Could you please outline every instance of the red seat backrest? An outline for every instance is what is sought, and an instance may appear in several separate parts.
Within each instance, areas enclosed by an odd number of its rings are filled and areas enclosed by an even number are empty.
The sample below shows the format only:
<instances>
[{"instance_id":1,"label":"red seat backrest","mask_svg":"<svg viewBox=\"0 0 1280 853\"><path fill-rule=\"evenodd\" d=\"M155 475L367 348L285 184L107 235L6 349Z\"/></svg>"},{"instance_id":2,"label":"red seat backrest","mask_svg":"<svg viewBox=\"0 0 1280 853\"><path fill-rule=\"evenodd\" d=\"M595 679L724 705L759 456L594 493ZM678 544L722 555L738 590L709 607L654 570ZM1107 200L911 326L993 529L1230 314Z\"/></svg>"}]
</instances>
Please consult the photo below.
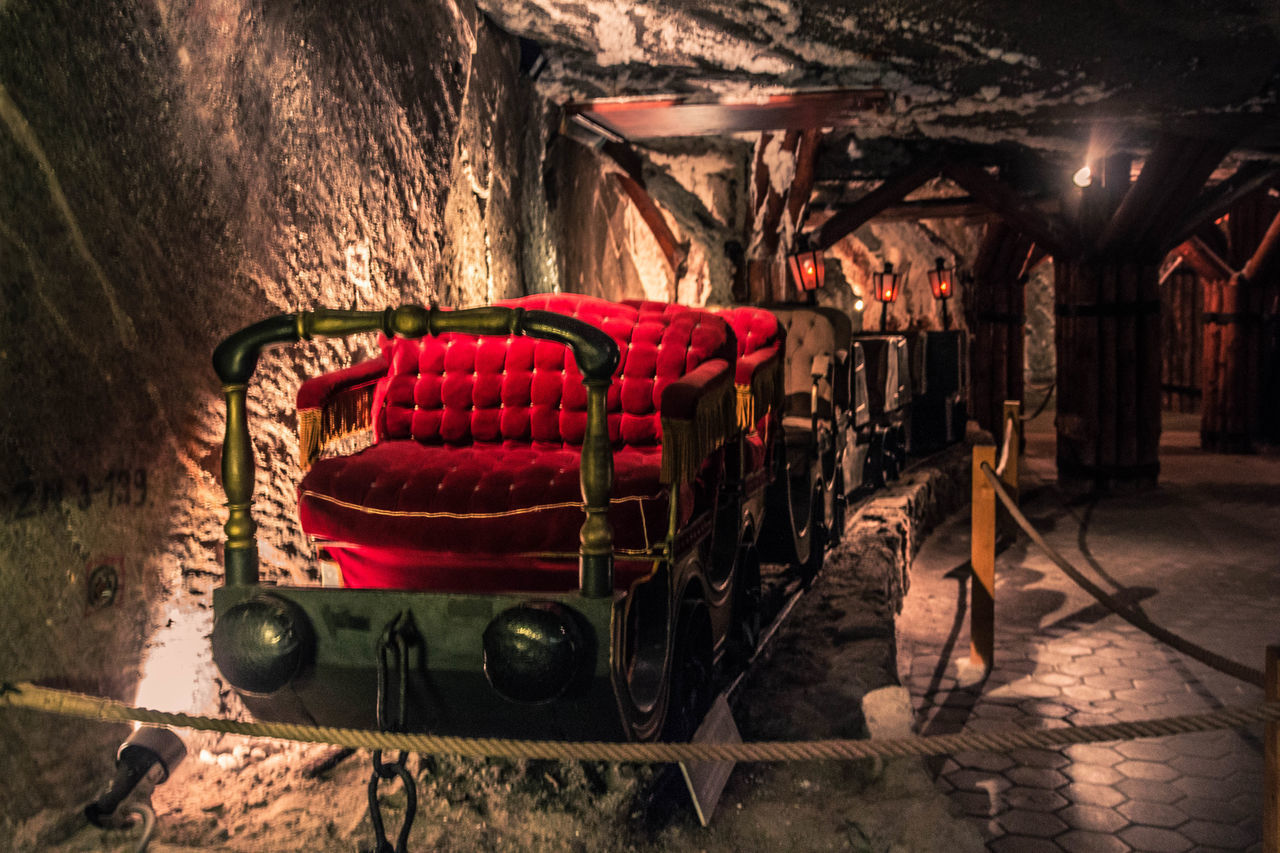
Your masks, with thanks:
<instances>
[{"instance_id":1,"label":"red seat backrest","mask_svg":"<svg viewBox=\"0 0 1280 853\"><path fill-rule=\"evenodd\" d=\"M387 377L379 381L373 401L375 441L411 438L425 443L468 444L476 442L569 445L581 445L586 423L586 392L570 350L561 344L531 338L449 334L419 339L383 339L382 346L389 365ZM660 402L664 387L710 358L734 359L729 327L723 318L703 311L643 311L633 306L575 294L541 294L508 301L500 304L568 314L603 329L620 345L621 359L608 395L608 417L611 440L634 446L652 446L661 443Z\"/></svg>"}]
</instances>

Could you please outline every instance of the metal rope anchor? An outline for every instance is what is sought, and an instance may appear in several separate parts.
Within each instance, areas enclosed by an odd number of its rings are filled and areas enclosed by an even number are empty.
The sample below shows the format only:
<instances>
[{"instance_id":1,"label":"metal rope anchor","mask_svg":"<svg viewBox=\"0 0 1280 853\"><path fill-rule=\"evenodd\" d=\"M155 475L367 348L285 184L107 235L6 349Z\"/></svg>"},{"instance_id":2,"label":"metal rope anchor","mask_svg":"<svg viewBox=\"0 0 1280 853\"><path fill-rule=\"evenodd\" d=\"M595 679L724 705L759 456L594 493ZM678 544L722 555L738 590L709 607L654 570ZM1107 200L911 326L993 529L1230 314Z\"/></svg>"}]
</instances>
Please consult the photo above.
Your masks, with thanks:
<instances>
[{"instance_id":1,"label":"metal rope anchor","mask_svg":"<svg viewBox=\"0 0 1280 853\"><path fill-rule=\"evenodd\" d=\"M374 750L372 756L372 771L367 788L371 823L374 831L375 845L372 853L407 853L407 842L416 815L417 803L416 782L406 766L408 753L402 750L394 761L383 761L383 750ZM392 619L380 637L377 648L377 682L376 713L378 728L383 731L402 732L406 729L409 658L412 646L421 646L421 637L413 623L412 615L407 609ZM405 814L394 847L388 840L378 795L379 782L399 776L406 794ZM390 721L388 671L393 657L396 670L396 700L394 721Z\"/></svg>"}]
</instances>

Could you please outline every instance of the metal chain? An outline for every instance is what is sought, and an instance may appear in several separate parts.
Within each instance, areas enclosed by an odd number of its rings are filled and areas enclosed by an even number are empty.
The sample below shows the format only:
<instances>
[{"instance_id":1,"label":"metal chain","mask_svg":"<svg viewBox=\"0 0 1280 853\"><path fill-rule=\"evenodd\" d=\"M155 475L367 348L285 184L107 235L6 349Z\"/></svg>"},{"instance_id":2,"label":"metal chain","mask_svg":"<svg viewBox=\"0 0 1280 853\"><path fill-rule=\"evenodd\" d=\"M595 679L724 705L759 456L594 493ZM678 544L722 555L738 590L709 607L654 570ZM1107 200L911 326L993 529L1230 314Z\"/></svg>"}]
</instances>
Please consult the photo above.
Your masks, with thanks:
<instances>
[{"instance_id":1,"label":"metal chain","mask_svg":"<svg viewBox=\"0 0 1280 853\"><path fill-rule=\"evenodd\" d=\"M395 761L383 761L383 751L380 747L372 752L372 769L367 788L370 817L375 839L374 853L407 853L407 842L417 811L417 794L415 780L407 768L408 751L401 750ZM379 731L387 732L404 732L407 727L408 682L411 646L421 644L421 638L414 625L411 612L406 610L394 617L383 631L377 646L377 675L376 718ZM380 782L400 777L406 796L405 813L394 848L387 838L378 792ZM388 669L393 658L396 671L396 703L394 721L389 712Z\"/></svg>"}]
</instances>

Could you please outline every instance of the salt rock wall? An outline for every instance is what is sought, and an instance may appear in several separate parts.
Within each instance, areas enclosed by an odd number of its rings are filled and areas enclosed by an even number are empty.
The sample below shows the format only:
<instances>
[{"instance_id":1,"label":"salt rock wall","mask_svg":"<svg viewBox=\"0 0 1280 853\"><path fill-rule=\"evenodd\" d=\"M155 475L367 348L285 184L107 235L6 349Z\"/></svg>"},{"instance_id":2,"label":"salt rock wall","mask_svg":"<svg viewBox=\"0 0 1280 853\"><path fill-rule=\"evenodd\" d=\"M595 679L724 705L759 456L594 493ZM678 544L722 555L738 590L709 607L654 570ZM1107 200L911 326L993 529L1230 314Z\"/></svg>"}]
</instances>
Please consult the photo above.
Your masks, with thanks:
<instances>
[{"instance_id":1,"label":"salt rock wall","mask_svg":"<svg viewBox=\"0 0 1280 853\"><path fill-rule=\"evenodd\" d=\"M0 681L39 679L171 710L228 710L208 657L211 591L220 581L222 410L209 353L226 334L271 314L321 306L378 308L403 302L467 304L521 292L518 230L540 220L520 207L522 137L536 98L519 87L514 40L486 26L469 4L447 0L288 4L254 0L103 0L6 0L0 7L0 387ZM286 581L313 579L307 546L293 523L297 472L293 396L301 379L366 353L372 342L317 342L264 356L248 399L258 467L256 505L264 577ZM0 714L0 825L38 808L80 803L104 778L123 729L6 712ZM448 195L460 172L468 179L464 195Z\"/></svg>"},{"instance_id":2,"label":"salt rock wall","mask_svg":"<svg viewBox=\"0 0 1280 853\"><path fill-rule=\"evenodd\" d=\"M640 299L675 302L675 273L638 211L614 177L617 170L587 147L561 136L552 143L547 160L547 180L555 244L559 245L558 285L567 292L582 293L613 300Z\"/></svg>"}]
</instances>

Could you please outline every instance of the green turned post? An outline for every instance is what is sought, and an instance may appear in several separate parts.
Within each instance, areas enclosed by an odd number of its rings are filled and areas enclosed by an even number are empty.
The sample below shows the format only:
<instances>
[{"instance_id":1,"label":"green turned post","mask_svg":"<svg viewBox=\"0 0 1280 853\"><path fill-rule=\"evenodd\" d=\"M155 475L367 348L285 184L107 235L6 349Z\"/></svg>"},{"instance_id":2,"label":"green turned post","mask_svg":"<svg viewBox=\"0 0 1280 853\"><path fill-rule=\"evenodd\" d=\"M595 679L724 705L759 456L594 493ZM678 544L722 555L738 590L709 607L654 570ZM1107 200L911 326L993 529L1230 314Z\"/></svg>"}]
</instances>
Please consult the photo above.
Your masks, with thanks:
<instances>
[{"instance_id":1,"label":"green turned post","mask_svg":"<svg viewBox=\"0 0 1280 853\"><path fill-rule=\"evenodd\" d=\"M581 455L581 488L587 516L581 529L580 574L580 591L586 597L607 597L613 594L613 532L607 516L613 476L613 461L608 432L606 403L609 381L588 381L587 423Z\"/></svg>"},{"instance_id":2,"label":"green turned post","mask_svg":"<svg viewBox=\"0 0 1280 853\"><path fill-rule=\"evenodd\" d=\"M251 516L252 494L254 479L254 461L248 434L246 407L247 386L243 384L224 385L227 413L222 464L222 476L229 514L225 527L226 539L224 547L225 581L228 586L251 585L258 583L257 545L255 536L256 526Z\"/></svg>"}]
</instances>

